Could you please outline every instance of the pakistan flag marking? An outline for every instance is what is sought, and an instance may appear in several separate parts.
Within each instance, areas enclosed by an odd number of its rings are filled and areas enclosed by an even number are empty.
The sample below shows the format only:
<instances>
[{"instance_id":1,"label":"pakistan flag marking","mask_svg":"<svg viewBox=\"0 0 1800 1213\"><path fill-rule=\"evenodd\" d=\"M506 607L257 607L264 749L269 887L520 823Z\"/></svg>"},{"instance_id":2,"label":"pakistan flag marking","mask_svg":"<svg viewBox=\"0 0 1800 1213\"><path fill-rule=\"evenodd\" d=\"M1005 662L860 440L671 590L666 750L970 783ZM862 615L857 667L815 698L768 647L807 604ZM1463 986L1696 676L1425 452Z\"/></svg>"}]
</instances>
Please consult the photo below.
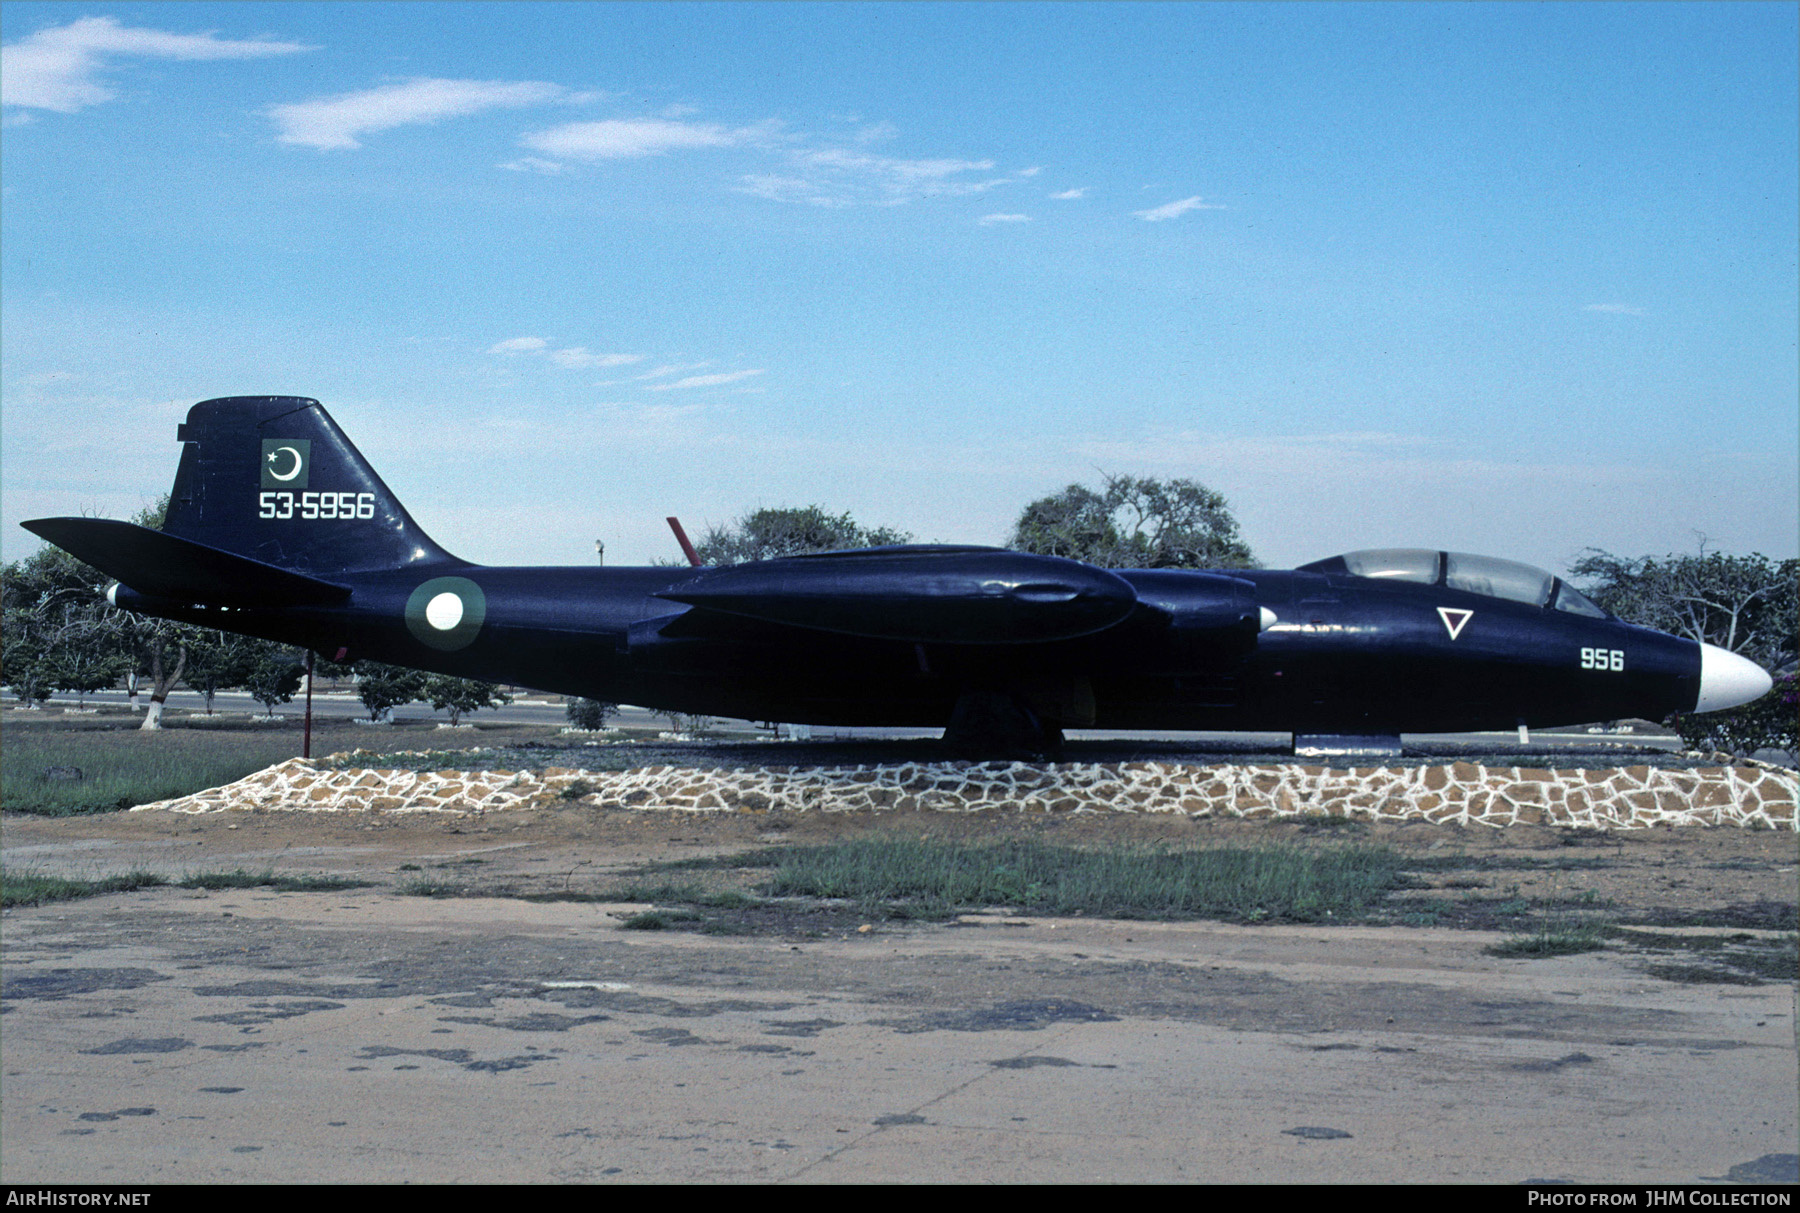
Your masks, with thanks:
<instances>
[{"instance_id":1,"label":"pakistan flag marking","mask_svg":"<svg viewBox=\"0 0 1800 1213\"><path fill-rule=\"evenodd\" d=\"M485 619L486 609L485 595L479 585L465 577L446 576L429 579L414 590L405 607L404 616L407 628L415 638L431 648L447 652L462 649L474 640Z\"/></svg>"},{"instance_id":2,"label":"pakistan flag marking","mask_svg":"<svg viewBox=\"0 0 1800 1213\"><path fill-rule=\"evenodd\" d=\"M262 441L261 488L268 489L302 490L307 488L310 468L310 440L298 439L266 439Z\"/></svg>"}]
</instances>

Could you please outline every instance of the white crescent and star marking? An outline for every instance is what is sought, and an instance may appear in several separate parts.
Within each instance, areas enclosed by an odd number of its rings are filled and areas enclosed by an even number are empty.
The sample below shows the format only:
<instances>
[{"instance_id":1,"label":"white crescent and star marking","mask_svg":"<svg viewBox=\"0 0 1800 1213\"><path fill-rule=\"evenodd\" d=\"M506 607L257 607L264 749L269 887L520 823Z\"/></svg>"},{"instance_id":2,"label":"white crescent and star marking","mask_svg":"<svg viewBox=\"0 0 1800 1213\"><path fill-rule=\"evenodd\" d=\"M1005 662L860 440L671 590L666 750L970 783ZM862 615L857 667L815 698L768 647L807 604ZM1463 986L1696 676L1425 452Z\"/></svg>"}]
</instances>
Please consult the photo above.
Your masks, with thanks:
<instances>
[{"instance_id":1,"label":"white crescent and star marking","mask_svg":"<svg viewBox=\"0 0 1800 1213\"><path fill-rule=\"evenodd\" d=\"M284 482L291 481L297 476L303 465L303 460L296 448L289 446L282 446L268 455L269 468L268 473L273 479ZM276 471L274 466L280 453L285 452L293 456L293 466L286 474Z\"/></svg>"}]
</instances>

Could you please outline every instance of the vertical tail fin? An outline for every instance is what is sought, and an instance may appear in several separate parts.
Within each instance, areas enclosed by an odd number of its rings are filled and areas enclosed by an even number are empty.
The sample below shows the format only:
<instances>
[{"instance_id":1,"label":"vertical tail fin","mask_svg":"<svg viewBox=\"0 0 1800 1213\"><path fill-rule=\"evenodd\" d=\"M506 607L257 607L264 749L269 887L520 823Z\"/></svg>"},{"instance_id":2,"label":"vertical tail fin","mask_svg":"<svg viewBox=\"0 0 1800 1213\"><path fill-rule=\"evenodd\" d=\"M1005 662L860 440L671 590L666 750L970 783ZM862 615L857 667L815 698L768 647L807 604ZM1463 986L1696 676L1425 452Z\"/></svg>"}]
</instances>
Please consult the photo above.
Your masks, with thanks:
<instances>
[{"instance_id":1,"label":"vertical tail fin","mask_svg":"<svg viewBox=\"0 0 1800 1213\"><path fill-rule=\"evenodd\" d=\"M443 563L465 564L439 547L420 528L317 401L293 397L236 397L203 401L193 406L177 437L185 444L162 531L285 569L318 575Z\"/></svg>"}]
</instances>

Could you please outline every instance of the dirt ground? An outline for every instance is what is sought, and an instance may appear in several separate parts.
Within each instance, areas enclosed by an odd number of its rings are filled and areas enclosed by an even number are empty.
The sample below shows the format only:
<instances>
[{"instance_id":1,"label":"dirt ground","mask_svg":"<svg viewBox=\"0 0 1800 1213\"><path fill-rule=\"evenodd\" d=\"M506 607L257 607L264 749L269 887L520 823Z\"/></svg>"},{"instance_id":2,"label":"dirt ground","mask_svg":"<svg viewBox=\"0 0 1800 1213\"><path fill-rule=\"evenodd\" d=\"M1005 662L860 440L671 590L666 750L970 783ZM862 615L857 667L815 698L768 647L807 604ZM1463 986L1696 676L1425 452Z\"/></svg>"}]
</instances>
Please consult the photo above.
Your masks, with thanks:
<instances>
[{"instance_id":1,"label":"dirt ground","mask_svg":"<svg viewBox=\"0 0 1800 1213\"><path fill-rule=\"evenodd\" d=\"M1787 832L1694 828L1602 832L1546 827L1483 828L1428 824L1291 823L1123 814L1021 815L1000 813L728 814L571 808L474 815L269 812L188 815L148 811L59 819L6 815L0 827L7 864L59 875L92 877L141 869L172 876L242 867L283 873L351 876L391 888L417 876L403 865L453 865L475 889L504 892L587 891L643 863L789 844L822 843L870 834L900 833L961 841L1020 835L1068 845L1256 846L1287 842L1326 847L1350 842L1389 846L1408 856L1467 856L1474 862L1467 870L1424 874L1418 895L1458 903L1524 899L1605 904L1619 921L1792 929L1800 883L1800 839Z\"/></svg>"},{"instance_id":2,"label":"dirt ground","mask_svg":"<svg viewBox=\"0 0 1800 1213\"><path fill-rule=\"evenodd\" d=\"M1626 832L1193 820L1129 815L707 814L563 808L481 816L138 812L79 818L0 820L6 870L90 877L147 869L172 878L234 870L359 878L369 886L324 892L158 888L5 911L0 1166L6 1182L679 1181L1792 1182L1800 1149L1792 944L1800 886L1800 841L1791 833L1695 828ZM1387 845L1414 859L1461 857L1450 867L1424 865L1381 925L1323 926L1061 920L1003 910L932 924L872 920L843 904L740 919L733 934L620 929L645 904L522 901L516 893L594 893L646 863L897 832L968 841L1015 833L1073 845ZM1506 958L1486 951L1549 913L1637 926L1636 934L1584 955ZM1717 964L1722 948L1760 957L1763 972ZM423 879L454 887L450 899L408 895Z\"/></svg>"}]
</instances>

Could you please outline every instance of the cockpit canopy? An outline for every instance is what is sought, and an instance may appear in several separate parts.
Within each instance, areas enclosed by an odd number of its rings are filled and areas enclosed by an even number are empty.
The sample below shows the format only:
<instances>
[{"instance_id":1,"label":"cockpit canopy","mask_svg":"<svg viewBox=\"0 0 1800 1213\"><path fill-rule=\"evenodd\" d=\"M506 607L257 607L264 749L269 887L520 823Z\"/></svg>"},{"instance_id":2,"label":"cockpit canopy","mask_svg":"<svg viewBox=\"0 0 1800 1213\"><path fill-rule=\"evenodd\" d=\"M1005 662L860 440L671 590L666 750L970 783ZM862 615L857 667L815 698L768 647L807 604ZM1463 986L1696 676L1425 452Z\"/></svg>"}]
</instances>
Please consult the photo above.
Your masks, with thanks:
<instances>
[{"instance_id":1,"label":"cockpit canopy","mask_svg":"<svg viewBox=\"0 0 1800 1213\"><path fill-rule=\"evenodd\" d=\"M1300 566L1302 572L1347 573L1354 576L1388 579L1435 585L1537 606L1549 606L1581 616L1606 619L1607 613L1562 580L1548 572L1522 563L1479 555L1422 549L1374 549L1351 552Z\"/></svg>"}]
</instances>

